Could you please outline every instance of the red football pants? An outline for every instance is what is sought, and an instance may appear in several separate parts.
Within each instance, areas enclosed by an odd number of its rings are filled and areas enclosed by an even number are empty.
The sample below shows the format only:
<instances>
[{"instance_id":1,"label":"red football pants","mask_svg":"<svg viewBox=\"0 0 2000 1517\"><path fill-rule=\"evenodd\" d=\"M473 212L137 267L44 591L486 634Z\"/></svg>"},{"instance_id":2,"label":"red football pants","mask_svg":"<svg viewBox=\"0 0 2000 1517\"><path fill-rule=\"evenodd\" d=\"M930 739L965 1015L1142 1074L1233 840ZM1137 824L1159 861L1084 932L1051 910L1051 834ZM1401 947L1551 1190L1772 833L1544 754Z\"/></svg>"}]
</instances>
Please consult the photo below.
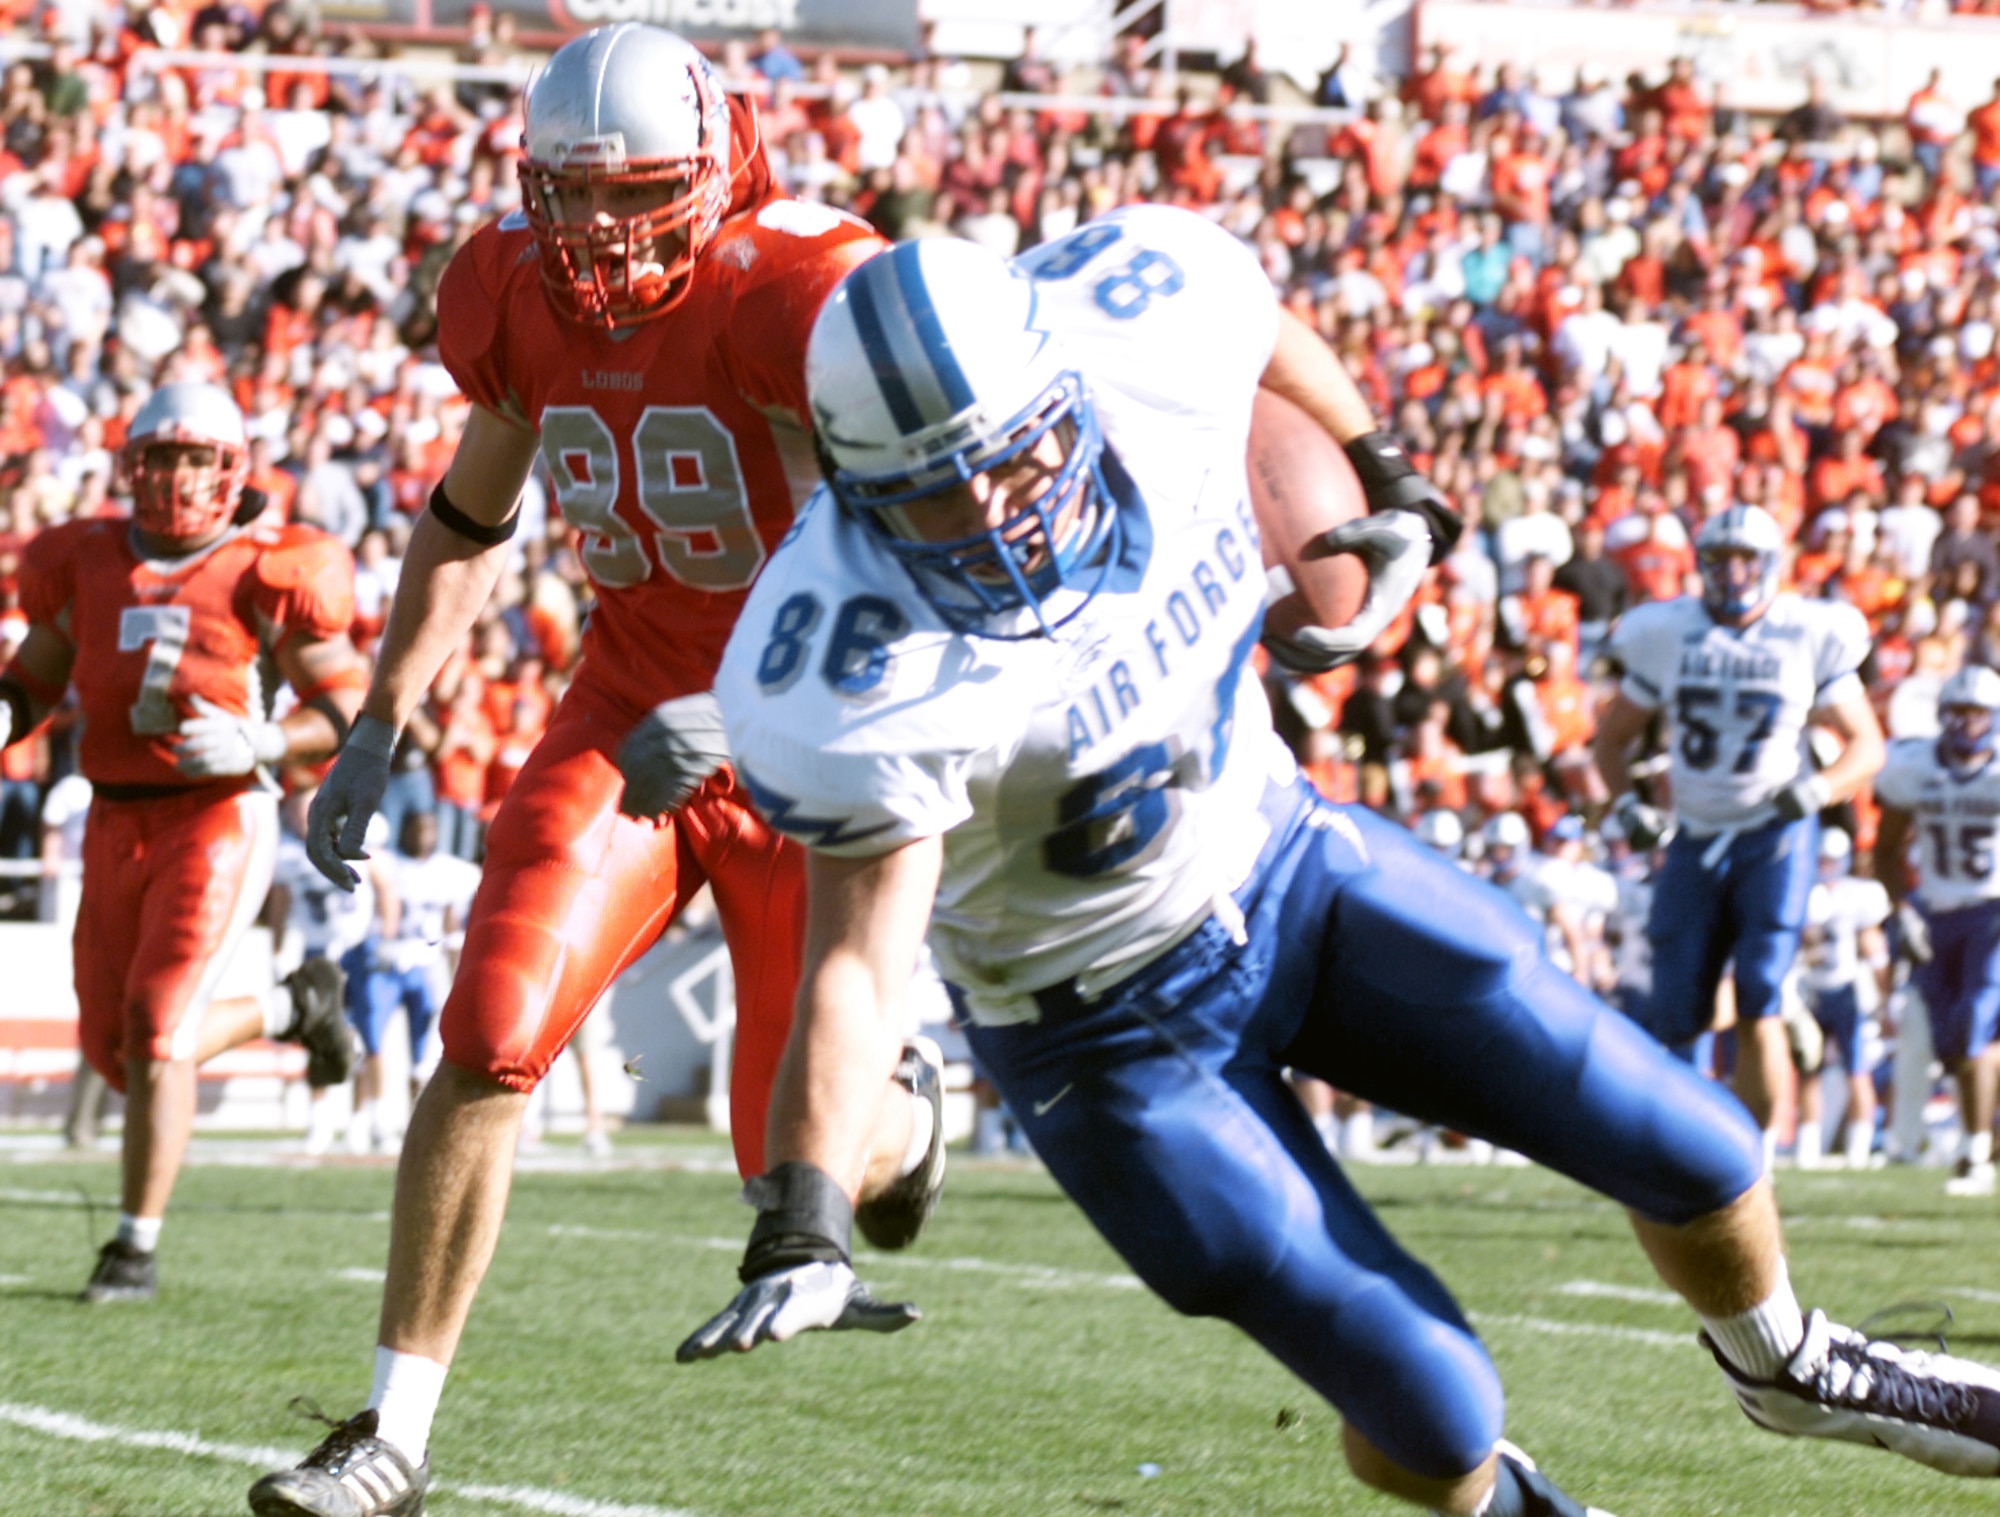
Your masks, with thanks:
<instances>
[{"instance_id":1,"label":"red football pants","mask_svg":"<svg viewBox=\"0 0 2000 1517\"><path fill-rule=\"evenodd\" d=\"M272 880L278 830L275 797L257 789L218 794L213 786L186 795L139 801L93 800L83 843L83 880L73 947L81 1051L86 1061L116 1089L124 1091L127 1061L136 1054L163 1061L192 1058L197 1050L202 1016L243 935L261 911Z\"/></svg>"},{"instance_id":2,"label":"red football pants","mask_svg":"<svg viewBox=\"0 0 2000 1517\"><path fill-rule=\"evenodd\" d=\"M589 683L587 673L571 689L504 800L489 832L483 878L472 903L458 973L439 1020L444 1058L523 1092L535 1087L615 978L647 949L704 883L710 884L733 965L737 1011L730 1094L733 1144L739 1171L746 1177L762 1173L765 1117L773 1078L789 1029L803 946L804 855L762 823L729 770L721 770L663 825L619 814L622 783L613 756L639 717L630 706Z\"/></svg>"}]
</instances>

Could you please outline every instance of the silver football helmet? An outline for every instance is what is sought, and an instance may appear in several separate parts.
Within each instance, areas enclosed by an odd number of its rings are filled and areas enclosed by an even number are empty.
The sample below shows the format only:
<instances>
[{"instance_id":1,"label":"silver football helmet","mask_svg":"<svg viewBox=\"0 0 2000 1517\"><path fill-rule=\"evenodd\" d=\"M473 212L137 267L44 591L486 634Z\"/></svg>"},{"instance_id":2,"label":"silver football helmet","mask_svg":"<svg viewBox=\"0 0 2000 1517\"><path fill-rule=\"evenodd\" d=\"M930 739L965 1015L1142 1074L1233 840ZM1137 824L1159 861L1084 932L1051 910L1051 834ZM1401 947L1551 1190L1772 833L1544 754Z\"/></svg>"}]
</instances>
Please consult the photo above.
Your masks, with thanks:
<instances>
[{"instance_id":1,"label":"silver football helmet","mask_svg":"<svg viewBox=\"0 0 2000 1517\"><path fill-rule=\"evenodd\" d=\"M1465 839L1465 829L1459 816L1454 812L1440 808L1425 812L1418 818L1413 830L1419 840L1449 858L1456 858L1460 855Z\"/></svg>"},{"instance_id":2,"label":"silver football helmet","mask_svg":"<svg viewBox=\"0 0 2000 1517\"><path fill-rule=\"evenodd\" d=\"M623 23L587 32L560 47L531 85L526 98L521 173L524 211L536 239L544 281L558 310L583 323L612 329L633 325L663 314L686 296L696 261L728 211L732 182L730 113L720 81L702 54L675 33L640 23Z\"/></svg>"},{"instance_id":3,"label":"silver football helmet","mask_svg":"<svg viewBox=\"0 0 2000 1517\"><path fill-rule=\"evenodd\" d=\"M160 386L133 416L121 455L134 497L134 520L141 530L169 541L195 540L226 526L236 512L248 474L248 440L242 413L228 391L214 384L186 381Z\"/></svg>"}]
</instances>

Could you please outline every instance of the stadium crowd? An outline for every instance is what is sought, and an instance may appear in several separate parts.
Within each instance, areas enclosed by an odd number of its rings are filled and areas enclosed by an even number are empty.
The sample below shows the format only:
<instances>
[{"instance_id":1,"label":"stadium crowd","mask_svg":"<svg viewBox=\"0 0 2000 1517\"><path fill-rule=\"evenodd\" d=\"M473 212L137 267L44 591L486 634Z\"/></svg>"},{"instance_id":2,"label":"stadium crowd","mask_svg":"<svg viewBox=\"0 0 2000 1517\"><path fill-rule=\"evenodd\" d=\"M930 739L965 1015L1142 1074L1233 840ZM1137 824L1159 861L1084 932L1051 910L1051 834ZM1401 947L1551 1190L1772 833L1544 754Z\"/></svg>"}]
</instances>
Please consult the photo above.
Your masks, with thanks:
<instances>
[{"instance_id":1,"label":"stadium crowd","mask_svg":"<svg viewBox=\"0 0 2000 1517\"><path fill-rule=\"evenodd\" d=\"M1208 213L1252 245L1285 301L1326 336L1449 498L1475 526L1371 658L1328 676L1273 684L1282 721L1321 788L1415 820L1440 809L1477 825L1512 810L1551 851L1605 799L1590 757L1604 630L1623 608L1691 587L1698 526L1736 501L1768 506L1790 537L1787 586L1856 604L1876 634L1869 688L1893 735L1924 731L1937 684L1965 661L2000 662L2000 392L1994 263L2000 248L2000 101L1950 102L1932 80L1897 123L1847 122L1816 85L1782 118L1752 119L1717 102L1685 58L1656 78L1552 77L1427 48L1406 80L1374 81L1336 57L1314 96L1350 119L1292 127L1228 111L1275 93L1253 51L1208 77L1157 74L1134 36L1089 74L1057 70L1032 45L983 93L966 63L921 50L906 68L843 70L831 54L804 65L772 34L723 50L724 77L758 98L765 145L792 192L850 210L893 238L950 232L1010 254L1136 199L1166 200ZM181 377L229 384L251 423L253 480L273 516L319 523L355 549L361 646L381 630L410 524L451 456L467 409L432 348L432 295L445 262L481 223L516 206L521 100L510 17L476 6L465 58L491 74L438 85L281 2L257 15L219 0L195 10L49 8L28 19L0 96L0 646L24 628L13 581L23 542L53 521L121 509L116 457L125 426L152 386ZM434 812L443 850L467 857L561 695L589 604L574 532L532 484L515 561L484 619L404 735L385 819ZM0 795L0 857L32 857L42 795L74 762L63 722L9 752ZM264 57L257 66L158 64L148 55L177 41ZM1865 854L1876 822L1864 795L1849 828ZM268 67L271 55L327 57L335 66Z\"/></svg>"}]
</instances>

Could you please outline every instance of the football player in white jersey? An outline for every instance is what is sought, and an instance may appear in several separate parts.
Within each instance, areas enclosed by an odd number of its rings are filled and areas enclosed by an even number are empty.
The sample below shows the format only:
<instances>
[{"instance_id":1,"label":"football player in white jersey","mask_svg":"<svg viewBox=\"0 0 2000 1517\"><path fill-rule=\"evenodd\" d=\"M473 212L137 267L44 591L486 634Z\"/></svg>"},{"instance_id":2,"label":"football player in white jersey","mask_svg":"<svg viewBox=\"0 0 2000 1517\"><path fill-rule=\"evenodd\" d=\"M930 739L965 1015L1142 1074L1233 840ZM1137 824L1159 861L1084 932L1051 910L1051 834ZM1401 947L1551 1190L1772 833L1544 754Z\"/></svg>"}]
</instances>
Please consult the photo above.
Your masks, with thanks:
<instances>
[{"instance_id":1,"label":"football player in white jersey","mask_svg":"<svg viewBox=\"0 0 2000 1517\"><path fill-rule=\"evenodd\" d=\"M1854 794L1882 766L1883 738L1857 671L1870 646L1866 622L1854 607L1778 591L1783 542L1775 520L1759 506L1735 506L1708 521L1696 537L1702 593L1633 608L1614 627L1610 649L1624 670L1619 691L1600 716L1594 753L1634 850L1651 847L1665 824L1634 792L1629 753L1658 710L1668 713L1671 755L1669 779L1678 826L1657 883L1648 931L1655 951L1649 1028L1668 1046L1685 1052L1713 1020L1722 970L1732 963L1738 1022L1750 1031L1737 1056L1736 1089L1762 1127L1769 1129L1775 1095L1790 1077L1790 1054L1780 1013L1779 989L1793 965L1817 866L1818 815ZM1805 741L1808 722L1824 724L1843 744L1839 757L1815 774Z\"/></svg>"},{"instance_id":2,"label":"football player in white jersey","mask_svg":"<svg viewBox=\"0 0 2000 1517\"><path fill-rule=\"evenodd\" d=\"M1549 862L1534 851L1529 823L1517 812L1499 812L1481 827L1486 875L1544 928L1544 940L1553 961L1582 982L1594 954L1582 915L1557 887L1544 865Z\"/></svg>"},{"instance_id":3,"label":"football player in white jersey","mask_svg":"<svg viewBox=\"0 0 2000 1517\"><path fill-rule=\"evenodd\" d=\"M1872 1068L1864 1052L1868 1037L1867 1012L1881 1005L1888 991L1889 956L1883 927L1893 908L1881 883L1850 873L1854 845L1844 829L1827 828L1819 846L1820 878L1811 892L1803 941L1801 972L1806 1000L1823 1034L1826 1051L1838 1053L1847 1081L1844 1157L1849 1169L1866 1168L1872 1148L1876 1105ZM1806 1071L1799 1093L1799 1119L1793 1154L1799 1168L1814 1168L1822 1162L1824 1146L1822 1069Z\"/></svg>"},{"instance_id":4,"label":"football player in white jersey","mask_svg":"<svg viewBox=\"0 0 2000 1517\"><path fill-rule=\"evenodd\" d=\"M1322 802L1300 778L1245 667L1264 603L1244 461L1252 398L1260 383L1305 407L1357 460L1374 514L1329 536L1375 560L1359 624L1294 640L1285 655L1327 662L1371 640L1434 544L1425 488L1313 330L1281 311L1255 258L1223 230L1182 210L1126 207L1008 263L970 244L929 238L885 252L848 275L817 317L807 375L828 482L764 569L724 656L717 689L738 771L771 822L810 844L807 966L771 1112L768 1171L747 1189L758 1212L735 1301L681 1345L681 1359L707 1358L820 1327L899 1329L915 1311L875 1299L850 1266L848 1228L880 1086L901 1045L901 998L925 932L969 1024L968 1038L1055 1177L1148 1285L1179 1310L1233 1321L1340 1409L1349 1464L1370 1484L1440 1512L1576 1517L1583 1509L1500 1440L1499 1379L1466 1318L1434 1276L1396 1244L1348 1184L1283 1079L1286 1067L1549 1163L1627 1204L1650 1255L1696 1307L1736 1394L1763 1426L1890 1445L1944 1467L2000 1471L2000 1375L1954 1361L1909 1357L1804 1314L1790 1291L1756 1131L1735 1101L1550 966L1522 913L1390 821Z\"/></svg>"},{"instance_id":5,"label":"football player in white jersey","mask_svg":"<svg viewBox=\"0 0 2000 1517\"><path fill-rule=\"evenodd\" d=\"M1883 811L1875 854L1877 876L1898 902L1908 891L1903 864L1913 836L1919 851L1915 900L1928 929L1930 957L1911 971L1928 1011L1934 1048L1959 1085L1964 1147L1946 1190L1953 1195L1990 1195L1994 1192L1993 1127L2000 1067L2000 870L1996 870L1996 829L2000 829L2000 765L1994 761L2000 718L2000 672L1970 664L1948 679L1939 694L1940 736L1896 742L1875 787Z\"/></svg>"}]
</instances>

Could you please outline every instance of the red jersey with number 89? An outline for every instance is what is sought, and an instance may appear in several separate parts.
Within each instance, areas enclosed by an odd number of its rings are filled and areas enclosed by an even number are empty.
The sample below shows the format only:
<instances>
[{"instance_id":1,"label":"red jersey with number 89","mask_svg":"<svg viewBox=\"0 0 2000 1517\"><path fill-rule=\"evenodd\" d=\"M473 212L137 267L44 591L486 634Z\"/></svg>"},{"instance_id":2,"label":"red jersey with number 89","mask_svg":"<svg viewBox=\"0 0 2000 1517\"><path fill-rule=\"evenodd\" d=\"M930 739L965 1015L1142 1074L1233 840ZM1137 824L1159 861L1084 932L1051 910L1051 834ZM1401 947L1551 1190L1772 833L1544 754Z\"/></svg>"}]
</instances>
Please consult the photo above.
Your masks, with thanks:
<instances>
[{"instance_id":1,"label":"red jersey with number 89","mask_svg":"<svg viewBox=\"0 0 2000 1517\"><path fill-rule=\"evenodd\" d=\"M518 213L480 230L449 264L438 290L439 356L463 392L481 406L537 432L559 508L572 527L598 596L581 645L589 677L640 707L709 687L749 586L793 518L795 497L773 430L784 427L802 444L809 415L804 381L806 345L819 308L842 276L887 245L865 224L834 210L776 194L748 111L732 99L738 181L731 212L696 265L687 297L663 316L611 334L558 317L545 296L532 234Z\"/></svg>"},{"instance_id":2,"label":"red jersey with number 89","mask_svg":"<svg viewBox=\"0 0 2000 1517\"><path fill-rule=\"evenodd\" d=\"M78 767L94 785L193 787L196 783L175 769L172 739L182 721L197 715L197 696L233 714L265 718L275 675L263 656L292 634L314 641L345 634L353 618L353 563L344 544L313 527L299 526L237 528L206 549L177 559L140 558L128 518L101 518L62 523L36 536L24 550L20 581L22 608L30 619L62 633L76 649L72 675L83 718Z\"/></svg>"}]
</instances>

